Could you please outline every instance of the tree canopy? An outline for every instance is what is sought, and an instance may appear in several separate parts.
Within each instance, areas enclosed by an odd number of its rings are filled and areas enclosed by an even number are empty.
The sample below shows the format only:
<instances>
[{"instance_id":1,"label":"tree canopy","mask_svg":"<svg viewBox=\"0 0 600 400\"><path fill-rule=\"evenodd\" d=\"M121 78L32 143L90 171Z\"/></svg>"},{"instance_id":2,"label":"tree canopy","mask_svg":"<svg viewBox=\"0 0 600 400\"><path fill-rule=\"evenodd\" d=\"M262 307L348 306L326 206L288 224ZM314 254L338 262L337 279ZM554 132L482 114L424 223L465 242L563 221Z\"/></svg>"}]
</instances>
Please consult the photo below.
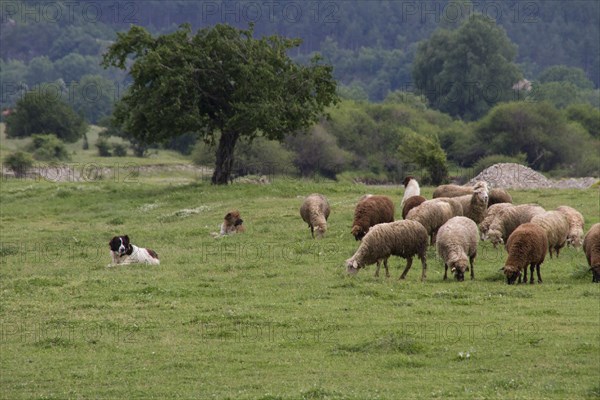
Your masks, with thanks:
<instances>
[{"instance_id":1,"label":"tree canopy","mask_svg":"<svg viewBox=\"0 0 600 400\"><path fill-rule=\"evenodd\" d=\"M197 132L206 141L214 141L216 132L220 134L213 184L227 183L233 162L233 149L240 136L251 138L260 135L270 139L282 139L285 134L307 127L317 121L325 107L337 101L336 88L331 66L321 64L319 57L314 57L308 66L297 65L286 55L289 49L299 46L302 41L273 35L258 39L253 37L253 29L241 30L222 24L200 30L193 36L190 25L184 24L175 32L154 37L142 27L132 26L127 33L121 33L104 56L103 65L125 69L130 56L134 59L129 70L133 83L120 101L121 107L115 108L115 118L131 135L146 142L164 141L186 132Z\"/></svg>"},{"instance_id":2,"label":"tree canopy","mask_svg":"<svg viewBox=\"0 0 600 400\"><path fill-rule=\"evenodd\" d=\"M413 75L415 87L426 96L433 107L450 114L468 120L478 119L497 103L512 100L514 96L512 87L521 77L521 73L514 62L517 52L516 46L511 42L504 30L496 25L494 21L482 15L475 15L462 23L458 29L452 31L440 29L433 33L430 39L421 42L417 50L413 66Z\"/></svg>"}]
</instances>

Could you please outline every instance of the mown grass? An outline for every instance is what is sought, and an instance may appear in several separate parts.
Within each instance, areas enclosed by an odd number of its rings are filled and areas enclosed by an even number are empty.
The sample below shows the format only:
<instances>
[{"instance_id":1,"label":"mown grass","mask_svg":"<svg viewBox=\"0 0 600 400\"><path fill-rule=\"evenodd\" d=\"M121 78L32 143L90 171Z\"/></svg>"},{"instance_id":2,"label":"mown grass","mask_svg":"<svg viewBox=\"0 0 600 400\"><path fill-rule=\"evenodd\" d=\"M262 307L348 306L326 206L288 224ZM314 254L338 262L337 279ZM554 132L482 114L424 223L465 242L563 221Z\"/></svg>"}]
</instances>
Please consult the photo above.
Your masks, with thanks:
<instances>
[{"instance_id":1,"label":"mown grass","mask_svg":"<svg viewBox=\"0 0 600 400\"><path fill-rule=\"evenodd\" d=\"M442 281L443 267L432 248L428 251L428 282L420 283L420 263L416 261L405 282L398 280L405 260L392 259L391 278L375 278L373 266L347 277L343 264L359 245L349 233L355 202L365 192L387 194L400 203L402 191L399 187L372 187L275 177L270 185L237 184L219 188L178 175L173 179L142 176L128 182L113 179L85 182L51 182L44 180L3 180L1 190L0 308L1 390L5 399L124 398L273 399L598 398L600 350L600 285L593 285L581 250L564 249L559 259L549 259L542 265L543 284L508 286L499 271L506 254L482 242L475 267L476 281ZM592 190L539 190L511 192L517 203L536 202L548 208L567 203L584 212L587 228L600 220L598 189ZM109 268L108 240L114 235L128 233L136 244L157 250L162 265ZM333 208L326 238L315 242L297 212L304 196L315 191L327 195ZM212 238L226 211L240 209L247 233L220 239ZM424 188L424 196L431 197L432 188Z\"/></svg>"}]
</instances>

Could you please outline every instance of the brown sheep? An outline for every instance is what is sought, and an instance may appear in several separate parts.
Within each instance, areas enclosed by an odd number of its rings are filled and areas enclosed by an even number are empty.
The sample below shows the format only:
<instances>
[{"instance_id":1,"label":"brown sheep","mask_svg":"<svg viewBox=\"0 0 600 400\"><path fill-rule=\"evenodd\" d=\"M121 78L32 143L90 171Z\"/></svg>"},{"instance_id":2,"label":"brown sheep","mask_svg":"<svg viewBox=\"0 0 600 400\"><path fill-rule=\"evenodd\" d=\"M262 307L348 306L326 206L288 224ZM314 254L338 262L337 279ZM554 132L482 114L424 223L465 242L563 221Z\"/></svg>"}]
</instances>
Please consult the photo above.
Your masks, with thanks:
<instances>
[{"instance_id":1,"label":"brown sheep","mask_svg":"<svg viewBox=\"0 0 600 400\"><path fill-rule=\"evenodd\" d=\"M416 207L422 203L427 200L425 197L418 195L420 196L412 196L407 199L404 203L402 210L402 218L405 219L408 213L411 209Z\"/></svg>"},{"instance_id":2,"label":"brown sheep","mask_svg":"<svg viewBox=\"0 0 600 400\"><path fill-rule=\"evenodd\" d=\"M593 283L600 283L600 222L593 225L585 236L583 243L583 246L587 261L593 274Z\"/></svg>"},{"instance_id":3,"label":"brown sheep","mask_svg":"<svg viewBox=\"0 0 600 400\"><path fill-rule=\"evenodd\" d=\"M432 198L445 197L457 197L469 194L472 194L477 184L473 187L469 186L462 186L450 184L448 185L440 185L435 189ZM498 203L512 203L512 197L505 189L496 188L490 190L488 194L489 198L488 203L488 207Z\"/></svg>"},{"instance_id":4,"label":"brown sheep","mask_svg":"<svg viewBox=\"0 0 600 400\"><path fill-rule=\"evenodd\" d=\"M518 277L518 283L521 283L521 270L524 270L523 283L527 282L527 265L530 265L530 284L534 284L534 269L537 270L538 283L542 283L540 271L540 266L543 262L548 249L548 241L547 236L543 228L533 223L524 223L519 226L512 232L507 241L506 248L508 255L503 271L507 278L507 284L513 284Z\"/></svg>"},{"instance_id":5,"label":"brown sheep","mask_svg":"<svg viewBox=\"0 0 600 400\"><path fill-rule=\"evenodd\" d=\"M361 240L366 234L372 226L381 223L393 222L394 220L395 207L393 201L388 196L374 195L366 198L358 203L355 209L353 225L351 231L356 240Z\"/></svg>"}]
</instances>

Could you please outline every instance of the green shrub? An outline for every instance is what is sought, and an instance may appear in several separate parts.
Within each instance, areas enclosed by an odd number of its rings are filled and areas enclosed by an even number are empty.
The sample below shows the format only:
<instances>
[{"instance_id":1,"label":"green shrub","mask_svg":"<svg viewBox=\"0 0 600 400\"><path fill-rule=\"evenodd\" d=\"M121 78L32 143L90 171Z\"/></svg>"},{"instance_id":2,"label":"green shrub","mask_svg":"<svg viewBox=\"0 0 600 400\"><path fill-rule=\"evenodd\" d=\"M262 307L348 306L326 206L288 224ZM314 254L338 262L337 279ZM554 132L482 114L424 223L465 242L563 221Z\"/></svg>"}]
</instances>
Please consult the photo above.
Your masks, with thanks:
<instances>
[{"instance_id":1,"label":"green shrub","mask_svg":"<svg viewBox=\"0 0 600 400\"><path fill-rule=\"evenodd\" d=\"M98 150L98 153L100 157L111 157L112 155L111 150L110 152L111 147L107 139L103 138L99 138L96 142L95 146Z\"/></svg>"},{"instance_id":2,"label":"green shrub","mask_svg":"<svg viewBox=\"0 0 600 400\"><path fill-rule=\"evenodd\" d=\"M68 151L63 142L54 134L37 134L32 136L33 140L30 146L30 149L33 153L33 159L45 161L67 161L71 159Z\"/></svg>"},{"instance_id":3,"label":"green shrub","mask_svg":"<svg viewBox=\"0 0 600 400\"><path fill-rule=\"evenodd\" d=\"M13 171L16 177L22 177L26 176L28 171L33 165L34 161L31 154L20 151L12 153L7 156L5 160L5 164L9 169Z\"/></svg>"},{"instance_id":4,"label":"green shrub","mask_svg":"<svg viewBox=\"0 0 600 400\"><path fill-rule=\"evenodd\" d=\"M127 156L127 146L121 143L116 143L112 145L113 152L112 153L112 154L117 157L123 157Z\"/></svg>"}]
</instances>

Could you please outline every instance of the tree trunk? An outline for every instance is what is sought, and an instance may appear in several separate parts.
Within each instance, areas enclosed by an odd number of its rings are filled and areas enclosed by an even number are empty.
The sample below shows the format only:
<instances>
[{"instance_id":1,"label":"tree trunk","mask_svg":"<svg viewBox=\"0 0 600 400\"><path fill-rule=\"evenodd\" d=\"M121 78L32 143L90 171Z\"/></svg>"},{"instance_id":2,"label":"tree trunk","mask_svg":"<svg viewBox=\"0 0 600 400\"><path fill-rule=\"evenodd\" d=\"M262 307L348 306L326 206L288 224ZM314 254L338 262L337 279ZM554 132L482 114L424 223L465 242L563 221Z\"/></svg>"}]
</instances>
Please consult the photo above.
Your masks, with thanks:
<instances>
[{"instance_id":1,"label":"tree trunk","mask_svg":"<svg viewBox=\"0 0 600 400\"><path fill-rule=\"evenodd\" d=\"M226 184L229 182L232 170L234 158L234 148L238 138L239 134L235 132L222 132L217 150L215 170L212 179L212 184Z\"/></svg>"}]
</instances>

